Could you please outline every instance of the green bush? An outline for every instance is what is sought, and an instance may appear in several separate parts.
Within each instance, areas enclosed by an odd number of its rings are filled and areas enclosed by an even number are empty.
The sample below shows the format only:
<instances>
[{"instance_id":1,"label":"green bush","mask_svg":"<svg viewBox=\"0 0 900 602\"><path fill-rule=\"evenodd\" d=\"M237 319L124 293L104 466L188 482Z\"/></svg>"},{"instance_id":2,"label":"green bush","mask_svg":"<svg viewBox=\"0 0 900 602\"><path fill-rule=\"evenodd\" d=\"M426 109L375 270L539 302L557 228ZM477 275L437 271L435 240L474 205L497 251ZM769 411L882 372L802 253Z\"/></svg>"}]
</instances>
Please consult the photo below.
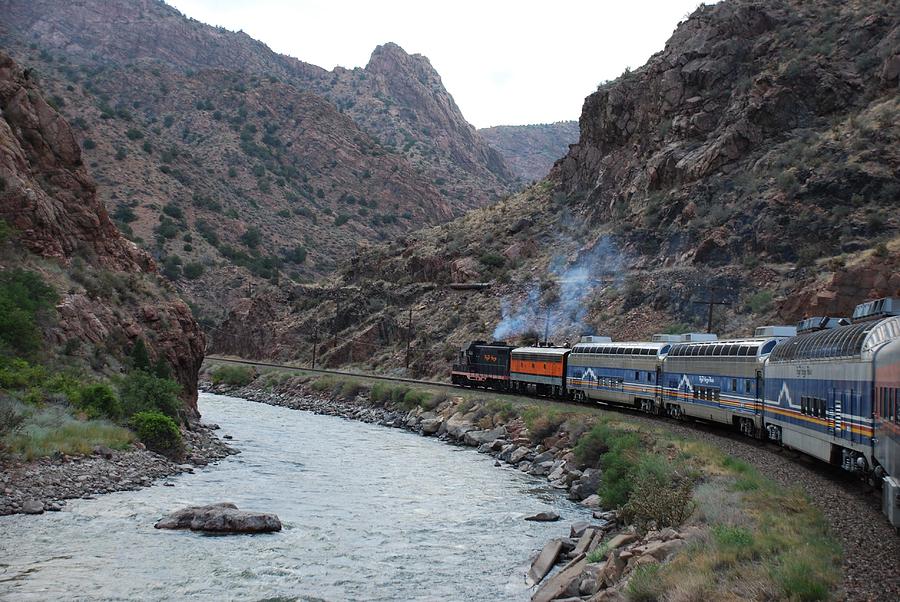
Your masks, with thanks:
<instances>
[{"instance_id":1,"label":"green bush","mask_svg":"<svg viewBox=\"0 0 900 602\"><path fill-rule=\"evenodd\" d=\"M670 462L661 455L647 453L641 457L630 480L631 484L631 491L623 508L623 517L642 530L654 528L678 527L688 518L695 508L692 497L693 485L688 479L677 478Z\"/></svg>"},{"instance_id":2,"label":"green bush","mask_svg":"<svg viewBox=\"0 0 900 602\"><path fill-rule=\"evenodd\" d=\"M756 314L768 312L772 308L773 294L768 291L759 291L748 298L745 305L745 309L750 312Z\"/></svg>"},{"instance_id":3,"label":"green bush","mask_svg":"<svg viewBox=\"0 0 900 602\"><path fill-rule=\"evenodd\" d=\"M340 395L348 399L352 399L356 397L358 393L365 388L360 382L353 380L346 380L341 383L339 390Z\"/></svg>"},{"instance_id":4,"label":"green bush","mask_svg":"<svg viewBox=\"0 0 900 602\"><path fill-rule=\"evenodd\" d=\"M829 599L829 586L819 575L808 559L802 557L799 551L791 554L784 558L781 565L773 573L776 581L782 589L785 599L807 602Z\"/></svg>"},{"instance_id":5,"label":"green bush","mask_svg":"<svg viewBox=\"0 0 900 602\"><path fill-rule=\"evenodd\" d=\"M183 273L184 277L190 280L195 280L202 276L205 270L204 266L202 264L194 262L185 264L183 268ZM185 245L186 251L189 245Z\"/></svg>"},{"instance_id":6,"label":"green bush","mask_svg":"<svg viewBox=\"0 0 900 602\"><path fill-rule=\"evenodd\" d=\"M229 365L217 365L212 372L212 380L214 384L224 384L234 386L246 386L255 379L256 375L255 370L251 367L247 366Z\"/></svg>"},{"instance_id":7,"label":"green bush","mask_svg":"<svg viewBox=\"0 0 900 602\"><path fill-rule=\"evenodd\" d=\"M92 383L79 387L72 401L76 407L83 411L91 418L108 418L115 420L121 418L123 413L122 404L110 386L104 383Z\"/></svg>"},{"instance_id":8,"label":"green bush","mask_svg":"<svg viewBox=\"0 0 900 602\"><path fill-rule=\"evenodd\" d=\"M574 451L579 461L589 465L595 465L598 461L603 469L602 485L599 494L604 507L621 507L627 503L633 487L633 478L641 456L641 439L636 433L615 429L604 423L599 423L579 439Z\"/></svg>"},{"instance_id":9,"label":"green bush","mask_svg":"<svg viewBox=\"0 0 900 602\"><path fill-rule=\"evenodd\" d=\"M121 381L120 394L124 416L130 416L142 412L161 412L177 420L182 405L179 396L181 389L180 384L171 379L163 378L142 370L133 370Z\"/></svg>"},{"instance_id":10,"label":"green bush","mask_svg":"<svg viewBox=\"0 0 900 602\"><path fill-rule=\"evenodd\" d=\"M0 348L6 348L17 355L30 356L40 349L42 339L37 322L40 314L51 310L58 298L56 293L37 273L16 268L0 272Z\"/></svg>"},{"instance_id":11,"label":"green bush","mask_svg":"<svg viewBox=\"0 0 900 602\"><path fill-rule=\"evenodd\" d=\"M183 448L181 436L178 426L173 419L162 413L154 411L142 411L133 415L129 423L141 441L148 449L170 457L179 456Z\"/></svg>"},{"instance_id":12,"label":"green bush","mask_svg":"<svg viewBox=\"0 0 900 602\"><path fill-rule=\"evenodd\" d=\"M499 268L506 264L506 258L501 255L493 253L485 253L479 257L479 261L486 266L492 268Z\"/></svg>"},{"instance_id":13,"label":"green bush","mask_svg":"<svg viewBox=\"0 0 900 602\"><path fill-rule=\"evenodd\" d=\"M7 358L0 356L0 389L14 391L36 386L43 382L46 378L46 371L43 367L29 364L26 360Z\"/></svg>"},{"instance_id":14,"label":"green bush","mask_svg":"<svg viewBox=\"0 0 900 602\"><path fill-rule=\"evenodd\" d=\"M665 593L663 584L658 575L661 566L657 564L649 564L651 565L638 566L633 572L625 591L626 597L630 602L656 602L661 599L663 594Z\"/></svg>"}]
</instances>

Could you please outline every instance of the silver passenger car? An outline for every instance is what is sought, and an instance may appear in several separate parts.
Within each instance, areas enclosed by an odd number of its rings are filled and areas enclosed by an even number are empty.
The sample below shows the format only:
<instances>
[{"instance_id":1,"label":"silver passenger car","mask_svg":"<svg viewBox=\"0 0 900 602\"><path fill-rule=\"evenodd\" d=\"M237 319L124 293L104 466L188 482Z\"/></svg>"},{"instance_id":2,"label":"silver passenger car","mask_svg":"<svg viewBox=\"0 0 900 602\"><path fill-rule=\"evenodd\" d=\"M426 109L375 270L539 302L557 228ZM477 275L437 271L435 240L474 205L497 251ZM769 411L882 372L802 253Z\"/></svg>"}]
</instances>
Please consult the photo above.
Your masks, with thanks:
<instances>
[{"instance_id":1,"label":"silver passenger car","mask_svg":"<svg viewBox=\"0 0 900 602\"><path fill-rule=\"evenodd\" d=\"M762 427L762 411L764 367L766 358L780 339L772 337L674 344L665 359L664 405L668 414L675 417L687 416L704 420L733 425L749 436L755 436Z\"/></svg>"},{"instance_id":2,"label":"silver passenger car","mask_svg":"<svg viewBox=\"0 0 900 602\"><path fill-rule=\"evenodd\" d=\"M672 346L665 342L614 342L600 343L582 342L575 345L569 357L567 372L567 381L569 392L574 398L582 400L587 399L635 407L647 411L655 411L660 402L663 359Z\"/></svg>"}]
</instances>

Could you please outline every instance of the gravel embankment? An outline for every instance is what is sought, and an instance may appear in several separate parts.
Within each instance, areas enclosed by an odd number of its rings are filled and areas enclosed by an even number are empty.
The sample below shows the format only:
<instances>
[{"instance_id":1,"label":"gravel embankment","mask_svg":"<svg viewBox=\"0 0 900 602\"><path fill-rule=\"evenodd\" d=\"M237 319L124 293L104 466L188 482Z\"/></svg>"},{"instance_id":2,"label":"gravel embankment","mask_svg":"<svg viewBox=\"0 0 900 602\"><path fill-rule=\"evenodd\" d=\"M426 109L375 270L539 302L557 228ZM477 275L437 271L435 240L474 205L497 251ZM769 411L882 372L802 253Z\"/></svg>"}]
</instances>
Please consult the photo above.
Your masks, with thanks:
<instances>
[{"instance_id":1,"label":"gravel embankment","mask_svg":"<svg viewBox=\"0 0 900 602\"><path fill-rule=\"evenodd\" d=\"M62 456L40 459L29 462L11 462L0 465L0 515L23 513L37 514L46 511L61 511L66 499L90 498L96 495L116 491L135 490L152 485L159 479L185 472L192 472L194 466L203 466L237 452L220 440L209 426L199 426L183 433L188 452L185 463L176 463L160 455L137 446L131 450L119 451L98 447L91 456Z\"/></svg>"}]
</instances>

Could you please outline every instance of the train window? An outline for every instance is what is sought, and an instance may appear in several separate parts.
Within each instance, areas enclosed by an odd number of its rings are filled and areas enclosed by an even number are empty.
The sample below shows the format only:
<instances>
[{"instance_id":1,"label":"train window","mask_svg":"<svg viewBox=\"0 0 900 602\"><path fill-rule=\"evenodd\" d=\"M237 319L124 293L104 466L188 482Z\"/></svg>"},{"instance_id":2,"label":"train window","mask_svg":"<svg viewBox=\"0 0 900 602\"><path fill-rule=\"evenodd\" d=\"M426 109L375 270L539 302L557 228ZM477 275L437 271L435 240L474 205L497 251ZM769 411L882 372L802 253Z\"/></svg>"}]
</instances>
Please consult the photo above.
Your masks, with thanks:
<instances>
[{"instance_id":1,"label":"train window","mask_svg":"<svg viewBox=\"0 0 900 602\"><path fill-rule=\"evenodd\" d=\"M732 379L731 384L731 390L733 391L737 391L737 379Z\"/></svg>"},{"instance_id":2,"label":"train window","mask_svg":"<svg viewBox=\"0 0 900 602\"><path fill-rule=\"evenodd\" d=\"M716 346L712 348L712 350L711 354L716 356L723 355L723 350L724 352L725 346L723 345L716 345Z\"/></svg>"},{"instance_id":3,"label":"train window","mask_svg":"<svg viewBox=\"0 0 900 602\"><path fill-rule=\"evenodd\" d=\"M764 344L761 350L761 354L767 354L771 352L776 344L777 344L777 341L773 340L771 340Z\"/></svg>"},{"instance_id":4,"label":"train window","mask_svg":"<svg viewBox=\"0 0 900 602\"><path fill-rule=\"evenodd\" d=\"M648 382L654 382L654 374L651 372L647 372L647 378Z\"/></svg>"},{"instance_id":5,"label":"train window","mask_svg":"<svg viewBox=\"0 0 900 602\"><path fill-rule=\"evenodd\" d=\"M751 381L750 379L745 379L745 393L751 393L752 388Z\"/></svg>"},{"instance_id":6,"label":"train window","mask_svg":"<svg viewBox=\"0 0 900 602\"><path fill-rule=\"evenodd\" d=\"M805 414L809 413L807 411L807 397L801 397L801 413Z\"/></svg>"},{"instance_id":7,"label":"train window","mask_svg":"<svg viewBox=\"0 0 900 602\"><path fill-rule=\"evenodd\" d=\"M742 356L746 356L750 355L749 351L751 347L744 345L739 347L739 355Z\"/></svg>"},{"instance_id":8,"label":"train window","mask_svg":"<svg viewBox=\"0 0 900 602\"><path fill-rule=\"evenodd\" d=\"M826 417L826 412L825 401L824 399L820 399L818 400L819 410L819 415L822 419Z\"/></svg>"},{"instance_id":9,"label":"train window","mask_svg":"<svg viewBox=\"0 0 900 602\"><path fill-rule=\"evenodd\" d=\"M641 380L639 371L635 371L634 374L635 381L639 381Z\"/></svg>"}]
</instances>

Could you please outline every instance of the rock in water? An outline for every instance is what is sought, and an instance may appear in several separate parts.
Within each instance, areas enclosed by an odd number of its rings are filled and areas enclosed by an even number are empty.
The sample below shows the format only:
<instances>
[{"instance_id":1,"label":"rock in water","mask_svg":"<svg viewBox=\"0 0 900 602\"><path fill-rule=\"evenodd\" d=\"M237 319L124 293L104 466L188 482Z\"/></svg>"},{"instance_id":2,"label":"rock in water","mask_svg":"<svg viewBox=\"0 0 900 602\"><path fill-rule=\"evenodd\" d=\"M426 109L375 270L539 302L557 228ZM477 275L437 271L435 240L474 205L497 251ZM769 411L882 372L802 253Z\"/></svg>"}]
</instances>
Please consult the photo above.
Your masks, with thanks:
<instances>
[{"instance_id":1,"label":"rock in water","mask_svg":"<svg viewBox=\"0 0 900 602\"><path fill-rule=\"evenodd\" d=\"M22 508L22 512L26 514L42 514L44 511L44 506L42 502L33 499L31 500L27 500L23 503Z\"/></svg>"},{"instance_id":2,"label":"rock in water","mask_svg":"<svg viewBox=\"0 0 900 602\"><path fill-rule=\"evenodd\" d=\"M541 512L527 517L523 520L529 521L548 522L555 521L559 520L560 516L559 514L553 511L547 512Z\"/></svg>"},{"instance_id":3,"label":"rock in water","mask_svg":"<svg viewBox=\"0 0 900 602\"><path fill-rule=\"evenodd\" d=\"M244 511L240 510L233 503L220 503L204 506L194 506L181 509L162 519L155 524L156 529L185 529L213 533L262 533L280 531L282 527L280 520L275 514Z\"/></svg>"}]
</instances>

